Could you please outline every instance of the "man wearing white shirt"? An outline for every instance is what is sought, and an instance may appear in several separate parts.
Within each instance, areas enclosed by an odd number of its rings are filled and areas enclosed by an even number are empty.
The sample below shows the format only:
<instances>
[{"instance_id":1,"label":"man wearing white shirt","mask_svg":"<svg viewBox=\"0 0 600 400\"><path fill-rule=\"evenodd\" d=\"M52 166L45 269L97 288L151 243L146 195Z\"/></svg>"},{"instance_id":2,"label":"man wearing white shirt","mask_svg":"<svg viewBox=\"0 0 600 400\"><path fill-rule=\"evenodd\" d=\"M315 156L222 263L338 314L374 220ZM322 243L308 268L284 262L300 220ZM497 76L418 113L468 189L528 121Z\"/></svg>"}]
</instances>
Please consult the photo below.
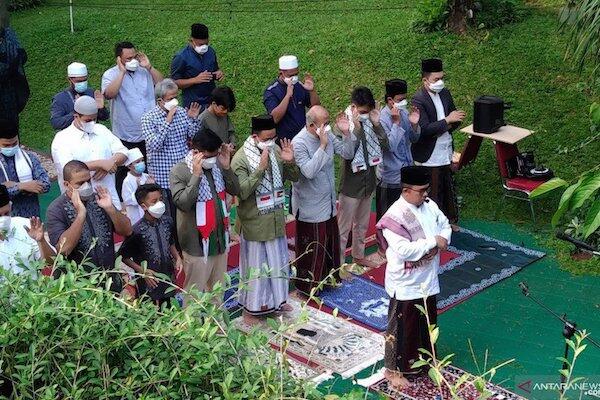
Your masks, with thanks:
<instances>
[{"instance_id":1,"label":"man wearing white shirt","mask_svg":"<svg viewBox=\"0 0 600 400\"><path fill-rule=\"evenodd\" d=\"M73 123L67 128L57 133L51 145L52 156L58 175L58 180L62 194L65 190L62 173L64 167L70 160L78 160L84 162L92 172L93 180L93 186L99 185L104 187L109 191L115 208L121 210L121 203L115 186L115 173L118 166L122 165L127 159L127 149L117 137L113 135L109 129L102 125L96 123L97 109L95 100L88 96L82 96L75 101L75 115Z\"/></svg>"},{"instance_id":2,"label":"man wearing white shirt","mask_svg":"<svg viewBox=\"0 0 600 400\"><path fill-rule=\"evenodd\" d=\"M143 52L138 52L132 43L125 41L116 44L115 49L116 64L104 72L102 79L102 92L110 104L111 118L111 127L113 134L119 138L127 149L139 148L146 158L146 148L141 125L141 118L143 114L155 107L155 99L154 90L155 84L163 80L163 75L151 63L148 57ZM124 179L127 174L127 168L121 167L116 174L116 186L119 193Z\"/></svg>"},{"instance_id":3,"label":"man wearing white shirt","mask_svg":"<svg viewBox=\"0 0 600 400\"><path fill-rule=\"evenodd\" d=\"M440 250L446 250L450 241L452 230L448 220L433 201L427 197L430 184L430 172L428 168L421 166L402 167L402 195L388 210L377 224L377 234L380 247L385 251L387 260L385 279L385 288L390 298L385 356L385 375L394 387L399 388L408 385L408 381L404 375L418 373L419 369L411 369L412 364L418 359L420 347L432 351L432 346L429 335L427 317L417 309L416 305L426 306L429 322L432 326L437 323L436 295L440 292L438 277L440 261Z\"/></svg>"},{"instance_id":4,"label":"man wearing white shirt","mask_svg":"<svg viewBox=\"0 0 600 400\"><path fill-rule=\"evenodd\" d=\"M56 254L54 249L50 246L45 237L44 232L44 227L39 217L24 218L11 216L11 204L9 194L7 189L4 185L0 185L0 268L17 273L36 265L34 263L40 260L45 260L48 265L52 265L52 258Z\"/></svg>"},{"instance_id":5,"label":"man wearing white shirt","mask_svg":"<svg viewBox=\"0 0 600 400\"><path fill-rule=\"evenodd\" d=\"M419 124L421 128L420 138L412 146L412 154L416 165L422 165L428 167L431 173L431 186L430 195L453 224L458 223L458 207L452 169L453 144L452 133L462 122L466 115L464 111L456 109L451 93L445 86L442 60L434 58L422 60L422 77L423 87L412 97L412 103L420 112Z\"/></svg>"}]
</instances>

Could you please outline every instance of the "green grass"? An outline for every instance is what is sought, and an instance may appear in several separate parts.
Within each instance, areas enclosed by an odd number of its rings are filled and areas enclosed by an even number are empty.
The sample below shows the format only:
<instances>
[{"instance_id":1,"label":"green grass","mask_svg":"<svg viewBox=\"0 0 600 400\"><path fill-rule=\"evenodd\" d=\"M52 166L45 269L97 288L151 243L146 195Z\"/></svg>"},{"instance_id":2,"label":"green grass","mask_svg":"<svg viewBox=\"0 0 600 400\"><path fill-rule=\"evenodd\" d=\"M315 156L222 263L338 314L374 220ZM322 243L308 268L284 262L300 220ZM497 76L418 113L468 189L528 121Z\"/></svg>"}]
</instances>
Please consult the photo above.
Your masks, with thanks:
<instances>
[{"instance_id":1,"label":"green grass","mask_svg":"<svg viewBox=\"0 0 600 400\"><path fill-rule=\"evenodd\" d=\"M408 80L410 94L418 88L420 58L439 56L444 59L447 75L447 86L452 90L457 106L466 110L471 121L473 99L482 94L496 94L513 103L513 108L506 114L509 123L533 129L537 133L520 144L522 150L535 149L538 161L553 168L557 175L569 180L587 169L598 156L593 144L574 155L566 156L557 154L558 145L577 145L590 133L586 110L597 96L563 59L565 40L557 31L556 0L538 0L532 3L527 17L521 22L489 31L477 31L463 37L445 33L415 34L410 29L414 8L412 2L384 0L369 2L350 0L319 2L296 1L278 2L243 0L229 2L193 2L189 0L168 2L94 0L93 4L130 4L122 9L75 7L75 35L69 32L68 8L48 6L13 14L12 22L29 54L27 72L33 95L22 117L22 136L25 144L47 151L54 135L48 120L51 97L66 86L65 66L75 60L88 64L91 85L99 88L101 73L114 64L113 47L117 41L130 40L149 56L154 65L168 75L170 59L185 44L191 23L201 21L210 26L212 42L226 76L224 83L234 88L239 106L233 116L240 137L248 134L250 116L263 112L262 95L264 88L277 74L277 58L286 52L300 56L302 72L312 72L323 104L333 113L347 106L352 86L366 85L372 88L377 98L381 98L385 79L400 77ZM541 224L533 227L526 203L503 199L492 144L484 143L477 162L457 175L458 190L463 199L462 213L463 217L506 221L535 231L543 237L551 235L546 224L557 199L542 201ZM563 266L573 272L600 274L598 263L577 264L562 256ZM459 132L455 135L456 149L461 149L465 137ZM143 10L131 10L139 3L155 5ZM274 11L269 13L250 12L257 10Z\"/></svg>"}]
</instances>

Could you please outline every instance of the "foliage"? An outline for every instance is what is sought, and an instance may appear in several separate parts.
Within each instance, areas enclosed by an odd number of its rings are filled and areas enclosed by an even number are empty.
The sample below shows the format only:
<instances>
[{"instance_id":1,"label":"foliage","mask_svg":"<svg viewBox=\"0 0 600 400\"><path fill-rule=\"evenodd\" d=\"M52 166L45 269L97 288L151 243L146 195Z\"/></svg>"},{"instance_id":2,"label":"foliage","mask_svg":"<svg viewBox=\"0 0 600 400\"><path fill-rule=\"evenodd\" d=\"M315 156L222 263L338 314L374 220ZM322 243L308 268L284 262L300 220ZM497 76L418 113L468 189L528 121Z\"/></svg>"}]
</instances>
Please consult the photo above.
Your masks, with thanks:
<instances>
[{"instance_id":1,"label":"foliage","mask_svg":"<svg viewBox=\"0 0 600 400\"><path fill-rule=\"evenodd\" d=\"M566 364L566 368L558 370L565 379L565 390L561 391L559 396L559 400L568 400L567 395L570 388L578 382L584 381L584 377L573 377L576 362L578 358L588 345L583 342L590 335L584 330L580 332L578 331L574 333L574 339L565 338L566 343L572 351L572 358L569 360L563 357L557 357L558 360Z\"/></svg>"},{"instance_id":2,"label":"foliage","mask_svg":"<svg viewBox=\"0 0 600 400\"><path fill-rule=\"evenodd\" d=\"M453 400L458 400L462 399L461 393L467 388L471 386L475 388L483 399L488 398L491 394L485 387L487 382L491 381L496 374L497 370L513 362L514 359L508 360L497 365L487 370L487 351L485 359L484 372L477 375L466 373L462 375L453 383L448 381L442 373L445 368L451 365L454 354L446 355L443 359L439 360L436 351L436 344L439 338L440 333L439 326L431 324L427 308L426 296L423 300L424 307L419 304L415 305L418 309L425 317L427 321L428 333L432 347L431 349L419 348L419 359L413 363L412 368L416 369L424 367L428 368L428 375L440 390L439 397L444 398L443 388L446 388L450 393ZM477 362L470 341L469 342L472 356L476 364Z\"/></svg>"},{"instance_id":3,"label":"foliage","mask_svg":"<svg viewBox=\"0 0 600 400\"><path fill-rule=\"evenodd\" d=\"M448 4L448 0L424 0L417 3L416 15L412 25L413 29L417 32L423 33L444 30L446 26L449 12Z\"/></svg>"},{"instance_id":4,"label":"foliage","mask_svg":"<svg viewBox=\"0 0 600 400\"><path fill-rule=\"evenodd\" d=\"M567 33L569 37L566 56L572 58L581 73L589 60L593 68L591 75L596 78L600 73L600 2L596 0L569 0L565 6L561 9L559 16L559 21L561 30Z\"/></svg>"},{"instance_id":5,"label":"foliage","mask_svg":"<svg viewBox=\"0 0 600 400\"><path fill-rule=\"evenodd\" d=\"M527 13L527 9L525 8L522 0L480 0L479 3L481 10L475 13L475 23L478 28L493 28L520 21Z\"/></svg>"},{"instance_id":6,"label":"foliage","mask_svg":"<svg viewBox=\"0 0 600 400\"><path fill-rule=\"evenodd\" d=\"M544 196L568 186L562 195L557 209L552 218L552 225L556 226L565 215L575 216L580 215L584 225L579 226L574 232L581 232L583 239L587 239L600 228L600 165L597 166L581 175L577 181L569 186L567 182L560 178L554 178L543 184L534 190L531 194L531 198L535 199ZM590 116L592 137L598 138L595 132L600 130L600 104L594 102L590 108Z\"/></svg>"},{"instance_id":7,"label":"foliage","mask_svg":"<svg viewBox=\"0 0 600 400\"><path fill-rule=\"evenodd\" d=\"M257 334L246 335L232 327L226 312L216 305L213 296L222 294L222 289L216 288L214 293L196 294L192 303L185 310L177 307L159 309L150 302L137 300L130 303L103 289L109 285L103 273L84 274L76 265L57 261L67 272L58 279L42 278L36 279L30 274L16 275L0 269L0 357L0 379L11 381L17 398L70 399L100 398L105 399L230 399L321 398L312 386L294 381L272 352L265 352L267 337Z\"/></svg>"},{"instance_id":8,"label":"foliage","mask_svg":"<svg viewBox=\"0 0 600 400\"><path fill-rule=\"evenodd\" d=\"M9 3L8 7L10 11L15 11L24 9L31 8L38 6L44 3L44 0L7 0L10 2Z\"/></svg>"}]
</instances>

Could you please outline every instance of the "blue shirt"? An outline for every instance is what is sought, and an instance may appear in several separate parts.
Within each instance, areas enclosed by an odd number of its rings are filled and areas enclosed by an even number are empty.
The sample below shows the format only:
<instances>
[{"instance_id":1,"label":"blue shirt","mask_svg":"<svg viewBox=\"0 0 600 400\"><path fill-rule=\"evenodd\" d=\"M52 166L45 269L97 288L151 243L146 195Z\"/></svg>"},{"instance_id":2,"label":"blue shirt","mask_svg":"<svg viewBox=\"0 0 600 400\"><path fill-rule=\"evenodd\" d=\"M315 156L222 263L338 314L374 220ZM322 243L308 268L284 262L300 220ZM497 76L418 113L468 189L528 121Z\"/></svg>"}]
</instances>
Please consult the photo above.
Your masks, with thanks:
<instances>
[{"instance_id":1,"label":"blue shirt","mask_svg":"<svg viewBox=\"0 0 600 400\"><path fill-rule=\"evenodd\" d=\"M188 116L185 109L178 106L173 119L169 124L166 120L167 112L157 105L142 116L142 129L147 149L147 165L148 173L154 177L158 185L165 189L169 189L169 175L172 167L179 162L184 159L189 150L187 143L199 129L199 121Z\"/></svg>"},{"instance_id":2,"label":"blue shirt","mask_svg":"<svg viewBox=\"0 0 600 400\"><path fill-rule=\"evenodd\" d=\"M74 107L75 97L78 95L86 95L94 98L94 89L88 88L84 93L80 94L75 92L70 88L55 95L52 101L50 121L52 126L56 130L62 130L70 126L74 118ZM109 119L109 113L106 108L98 109L98 115L97 119L100 121L104 121Z\"/></svg>"},{"instance_id":3,"label":"blue shirt","mask_svg":"<svg viewBox=\"0 0 600 400\"><path fill-rule=\"evenodd\" d=\"M175 80L192 78L205 71L214 72L219 70L216 53L210 45L208 51L202 55L198 54L189 44L177 53L172 60L171 69L171 78ZM183 106L188 108L191 102L197 102L204 106L209 103L211 91L216 87L214 79L212 81L204 83L196 84L182 90L183 94Z\"/></svg>"},{"instance_id":4,"label":"blue shirt","mask_svg":"<svg viewBox=\"0 0 600 400\"><path fill-rule=\"evenodd\" d=\"M299 82L294 85L292 98L289 103L286 112L283 117L276 125L277 134L280 139L283 138L291 139L306 125L306 109L310 107L310 93ZM278 78L266 88L263 97L263 102L266 109L269 114L279 105L285 96L287 91L287 84L282 83Z\"/></svg>"},{"instance_id":5,"label":"blue shirt","mask_svg":"<svg viewBox=\"0 0 600 400\"><path fill-rule=\"evenodd\" d=\"M111 123L112 133L122 140L135 143L143 141L141 125L141 118L144 113L152 109L155 105L154 83L151 74L146 68L140 67L134 72L126 72L116 97L110 100L111 118ZM102 93L119 76L119 67L115 66L105 71L102 77Z\"/></svg>"},{"instance_id":6,"label":"blue shirt","mask_svg":"<svg viewBox=\"0 0 600 400\"><path fill-rule=\"evenodd\" d=\"M11 215L20 217L29 218L33 216L40 217L40 208L37 194L20 191L16 185L7 189L12 203ZM20 149L25 152L30 160L26 160L27 163L31 162L30 166L32 173L32 180L37 180L43 185L43 193L47 193L51 185L49 177L38 158L34 153ZM16 183L20 183L15 163L15 157L7 157L0 154L0 183L11 181Z\"/></svg>"},{"instance_id":7,"label":"blue shirt","mask_svg":"<svg viewBox=\"0 0 600 400\"><path fill-rule=\"evenodd\" d=\"M408 118L409 116L407 110L400 110L401 116L401 120L400 124L393 124L390 108L386 106L381 110L380 121L389 141L389 150L383 152L383 162L381 165L381 186L388 187L400 187L401 183L400 171L402 167L412 165L413 161L411 150L411 144L417 141L420 135L420 126L415 133L412 128Z\"/></svg>"}]
</instances>

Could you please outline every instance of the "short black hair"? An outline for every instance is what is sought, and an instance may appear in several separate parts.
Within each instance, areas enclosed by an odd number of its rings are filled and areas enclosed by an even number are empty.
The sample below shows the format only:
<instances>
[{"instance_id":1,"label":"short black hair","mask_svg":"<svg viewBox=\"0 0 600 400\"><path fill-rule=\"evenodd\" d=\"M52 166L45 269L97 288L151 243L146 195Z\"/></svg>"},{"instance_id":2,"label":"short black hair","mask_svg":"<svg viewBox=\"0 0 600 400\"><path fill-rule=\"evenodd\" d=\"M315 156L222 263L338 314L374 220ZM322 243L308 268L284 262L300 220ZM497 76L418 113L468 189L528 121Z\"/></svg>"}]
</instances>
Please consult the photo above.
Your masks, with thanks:
<instances>
[{"instance_id":1,"label":"short black hair","mask_svg":"<svg viewBox=\"0 0 600 400\"><path fill-rule=\"evenodd\" d=\"M216 105L224 107L230 112L234 112L236 105L236 100L233 91L230 87L226 86L215 87L211 93L211 102L214 102Z\"/></svg>"},{"instance_id":2,"label":"short black hair","mask_svg":"<svg viewBox=\"0 0 600 400\"><path fill-rule=\"evenodd\" d=\"M64 165L63 172L63 180L67 181L71 180L74 174L83 171L90 171L89 167L84 162L77 160L73 160Z\"/></svg>"},{"instance_id":3,"label":"short black hair","mask_svg":"<svg viewBox=\"0 0 600 400\"><path fill-rule=\"evenodd\" d=\"M358 106L367 106L371 108L375 108L375 100L371 91L368 87L360 86L353 89L351 96L351 102Z\"/></svg>"},{"instance_id":4,"label":"short black hair","mask_svg":"<svg viewBox=\"0 0 600 400\"><path fill-rule=\"evenodd\" d=\"M19 122L18 117L9 118L5 119L4 118L0 119L0 138L7 139L11 139L19 135Z\"/></svg>"},{"instance_id":5,"label":"short black hair","mask_svg":"<svg viewBox=\"0 0 600 400\"><path fill-rule=\"evenodd\" d=\"M119 57L122 53L123 49L131 49L136 47L132 44L133 43L126 41L122 41L124 42L120 42L115 45L115 57Z\"/></svg>"},{"instance_id":6,"label":"short black hair","mask_svg":"<svg viewBox=\"0 0 600 400\"><path fill-rule=\"evenodd\" d=\"M213 131L210 128L203 126L194 136L192 139L192 148L201 151L205 151L212 152L218 150L223 143L221 138Z\"/></svg>"},{"instance_id":7,"label":"short black hair","mask_svg":"<svg viewBox=\"0 0 600 400\"><path fill-rule=\"evenodd\" d=\"M138 187L135 192L135 196L137 203L141 205L143 201L147 198L148 194L151 193L158 191L161 192L161 187L157 184L154 183L150 184L143 184L139 186Z\"/></svg>"}]
</instances>

